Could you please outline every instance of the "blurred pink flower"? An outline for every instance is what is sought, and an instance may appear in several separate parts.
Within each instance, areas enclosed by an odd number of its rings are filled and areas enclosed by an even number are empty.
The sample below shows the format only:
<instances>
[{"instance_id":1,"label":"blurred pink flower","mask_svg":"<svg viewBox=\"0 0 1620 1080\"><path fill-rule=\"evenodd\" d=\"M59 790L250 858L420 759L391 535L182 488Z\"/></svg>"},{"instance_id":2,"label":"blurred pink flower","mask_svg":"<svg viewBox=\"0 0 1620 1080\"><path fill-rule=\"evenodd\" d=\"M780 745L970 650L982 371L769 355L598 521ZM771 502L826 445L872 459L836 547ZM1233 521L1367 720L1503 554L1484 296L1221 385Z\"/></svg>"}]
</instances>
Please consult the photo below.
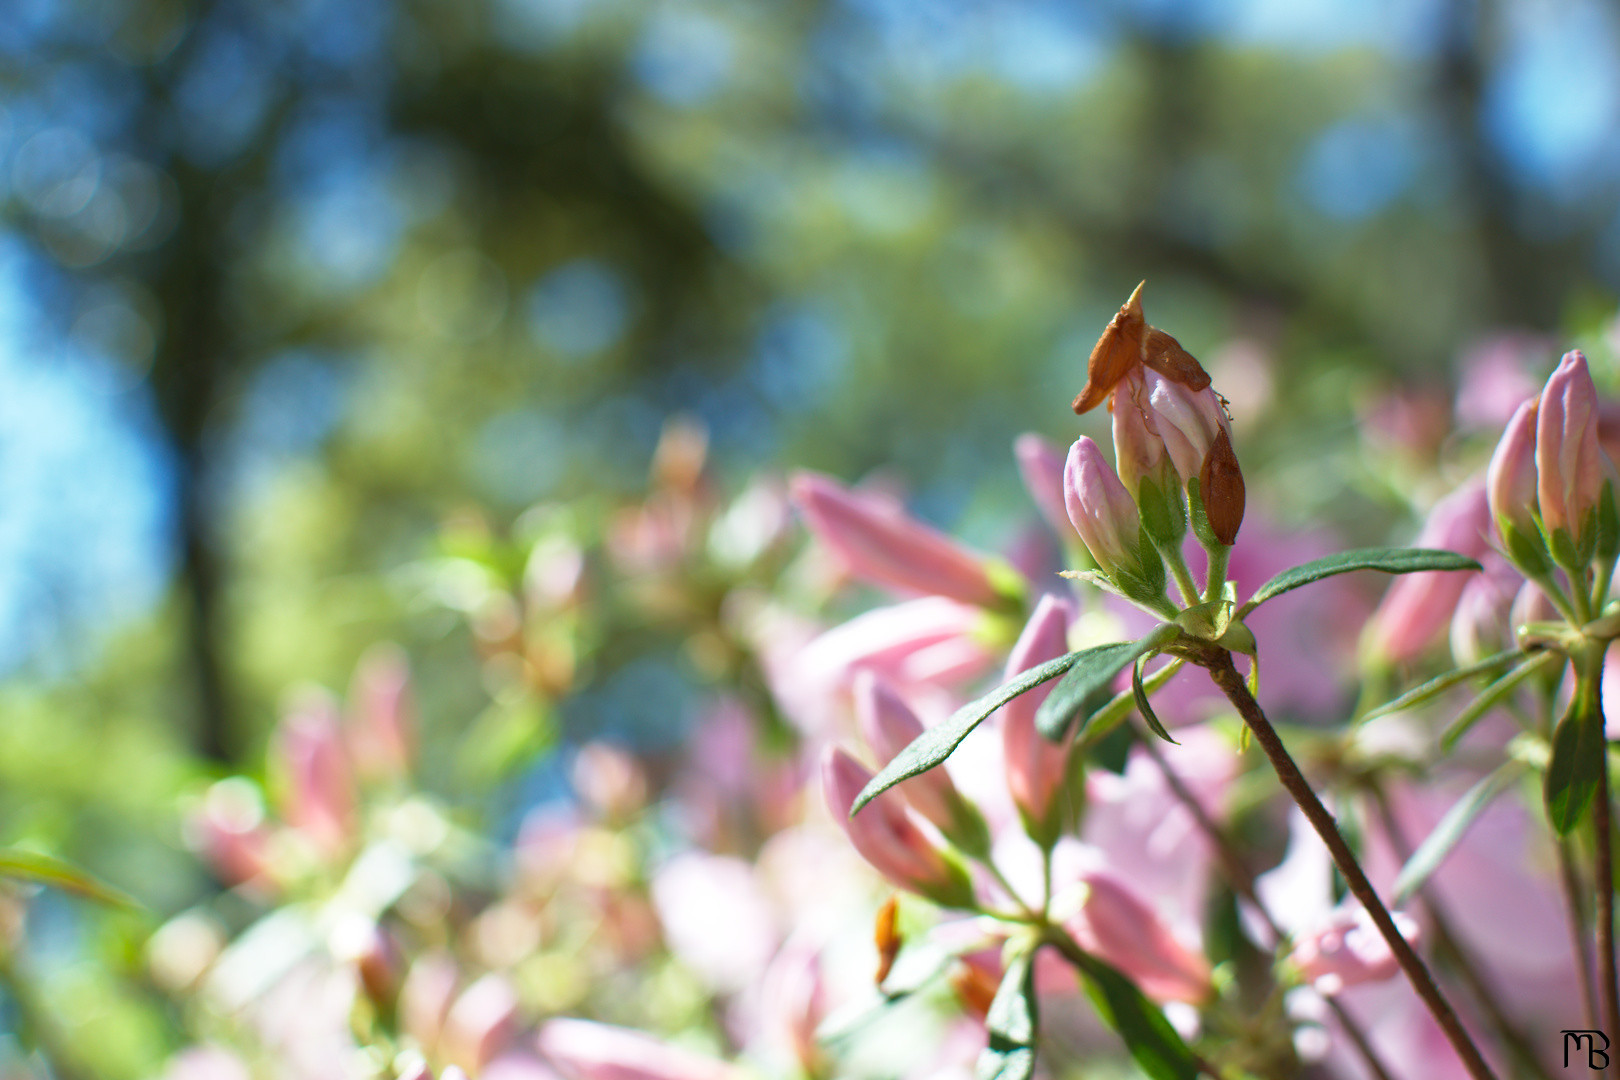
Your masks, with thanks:
<instances>
[{"instance_id":1,"label":"blurred pink flower","mask_svg":"<svg viewBox=\"0 0 1620 1080\"><path fill-rule=\"evenodd\" d=\"M393 645L380 645L368 650L357 666L350 695L351 710L346 731L348 745L356 771L363 780L398 782L408 775L414 753L414 725L410 695L409 667L403 650Z\"/></svg>"},{"instance_id":2,"label":"blurred pink flower","mask_svg":"<svg viewBox=\"0 0 1620 1080\"><path fill-rule=\"evenodd\" d=\"M877 796L853 817L848 813L856 798L874 775L843 750L829 745L822 759L823 785L827 804L859 853L892 884L950 906L966 906L971 899L971 888L962 869L944 855L913 821L902 797L892 789Z\"/></svg>"},{"instance_id":3,"label":"blurred pink flower","mask_svg":"<svg viewBox=\"0 0 1620 1080\"><path fill-rule=\"evenodd\" d=\"M1338 907L1299 935L1290 956L1306 981L1323 995L1336 995L1346 987L1391 978L1399 973L1399 965L1389 947L1365 910L1358 904ZM1418 924L1403 912L1393 912L1392 917L1402 937L1415 944L1419 937Z\"/></svg>"},{"instance_id":4,"label":"blurred pink flower","mask_svg":"<svg viewBox=\"0 0 1620 1080\"><path fill-rule=\"evenodd\" d=\"M1453 659L1460 665L1475 663L1512 645L1510 614L1515 596L1524 584L1523 576L1504 558L1493 550L1480 557L1483 573L1468 575L1468 580L1458 599L1450 630L1450 642Z\"/></svg>"},{"instance_id":5,"label":"blurred pink flower","mask_svg":"<svg viewBox=\"0 0 1620 1080\"><path fill-rule=\"evenodd\" d=\"M1525 399L1535 396L1540 388L1536 372L1543 370L1553 351L1552 338L1520 332L1505 332L1490 336L1471 345L1462 355L1460 383L1455 402L1455 418L1463 427L1489 429L1501 428Z\"/></svg>"},{"instance_id":6,"label":"blurred pink flower","mask_svg":"<svg viewBox=\"0 0 1620 1080\"><path fill-rule=\"evenodd\" d=\"M759 980L780 939L775 916L750 863L738 858L690 851L675 855L655 871L650 888L668 946L675 955L716 993L735 993Z\"/></svg>"},{"instance_id":7,"label":"blurred pink flower","mask_svg":"<svg viewBox=\"0 0 1620 1080\"><path fill-rule=\"evenodd\" d=\"M1054 909L1064 913L1064 922L1079 945L1128 975L1150 999L1161 1002L1170 1001L1201 1002L1211 991L1210 968L1200 949L1181 939L1129 881L1111 871L1099 869L1083 873L1079 883L1080 897L1071 914L1065 898L1054 899Z\"/></svg>"},{"instance_id":8,"label":"blurred pink flower","mask_svg":"<svg viewBox=\"0 0 1620 1080\"><path fill-rule=\"evenodd\" d=\"M1066 540L1071 534L1071 526L1064 500L1064 477L1065 459L1061 449L1043 437L1033 433L1025 433L1017 438L1014 445L1015 455L1024 485L1042 517L1056 534Z\"/></svg>"},{"instance_id":9,"label":"blurred pink flower","mask_svg":"<svg viewBox=\"0 0 1620 1080\"><path fill-rule=\"evenodd\" d=\"M1034 715L1055 684L1050 681L1013 699L999 710L1008 788L1013 799L1031 823L1047 823L1055 794L1066 778L1072 737L1057 745L1035 731ZM1068 629L1073 617L1073 604L1049 594L1041 598L1007 660L1004 678L1008 681L1027 670L1068 652Z\"/></svg>"},{"instance_id":10,"label":"blurred pink flower","mask_svg":"<svg viewBox=\"0 0 1620 1080\"><path fill-rule=\"evenodd\" d=\"M443 1056L475 1072L509 1046L516 1036L519 1022L519 1004L515 991L506 976L499 973L491 973L483 976L466 988L455 1000L446 1016L439 1045Z\"/></svg>"},{"instance_id":11,"label":"blurred pink flower","mask_svg":"<svg viewBox=\"0 0 1620 1080\"><path fill-rule=\"evenodd\" d=\"M904 699L872 671L860 671L855 677L853 692L856 717L863 738L881 763L886 764L924 733L924 726ZM943 832L949 834L960 819L961 800L945 768L935 768L904 782L896 788L914 808Z\"/></svg>"},{"instance_id":12,"label":"blurred pink flower","mask_svg":"<svg viewBox=\"0 0 1620 1080\"><path fill-rule=\"evenodd\" d=\"M542 1025L536 1040L542 1056L568 1080L746 1080L746 1074L731 1064L670 1045L642 1032L584 1020L555 1018Z\"/></svg>"},{"instance_id":13,"label":"blurred pink flower","mask_svg":"<svg viewBox=\"0 0 1620 1080\"><path fill-rule=\"evenodd\" d=\"M1370 646L1379 655L1395 663L1412 659L1429 646L1448 623L1471 574L1467 572L1437 571L1408 574L1394 579L1367 629ZM1490 550L1492 527L1485 485L1477 479L1469 481L1435 505L1412 546L1445 549L1478 559Z\"/></svg>"},{"instance_id":14,"label":"blurred pink flower","mask_svg":"<svg viewBox=\"0 0 1620 1080\"><path fill-rule=\"evenodd\" d=\"M233 1054L217 1046L199 1046L183 1050L170 1059L164 1073L164 1080L252 1080L252 1074L245 1064Z\"/></svg>"},{"instance_id":15,"label":"blurred pink flower","mask_svg":"<svg viewBox=\"0 0 1620 1080\"><path fill-rule=\"evenodd\" d=\"M845 486L827 477L812 473L799 473L791 479L791 496L811 531L846 562L851 571L870 582L907 594L946 596L967 604L994 605L1001 599L986 558L965 548L946 535L900 511L894 503Z\"/></svg>"},{"instance_id":16,"label":"blurred pink flower","mask_svg":"<svg viewBox=\"0 0 1620 1080\"><path fill-rule=\"evenodd\" d=\"M316 849L329 856L342 852L353 841L356 822L356 798L352 765L345 746L336 703L325 693L314 691L303 694L283 716L272 736L272 769L282 777L281 817L307 838Z\"/></svg>"}]
</instances>

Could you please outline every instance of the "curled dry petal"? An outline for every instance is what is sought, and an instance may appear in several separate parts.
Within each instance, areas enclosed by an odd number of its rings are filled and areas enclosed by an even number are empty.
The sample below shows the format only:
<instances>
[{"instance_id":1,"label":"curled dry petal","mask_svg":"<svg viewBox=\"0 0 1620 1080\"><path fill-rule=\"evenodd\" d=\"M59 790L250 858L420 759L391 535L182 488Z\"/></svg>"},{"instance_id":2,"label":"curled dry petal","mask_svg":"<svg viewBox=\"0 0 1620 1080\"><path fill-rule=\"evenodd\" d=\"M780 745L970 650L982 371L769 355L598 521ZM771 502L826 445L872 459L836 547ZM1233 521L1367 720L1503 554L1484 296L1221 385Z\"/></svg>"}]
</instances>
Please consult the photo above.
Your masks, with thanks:
<instances>
[{"instance_id":1,"label":"curled dry petal","mask_svg":"<svg viewBox=\"0 0 1620 1080\"><path fill-rule=\"evenodd\" d=\"M1156 327L1148 326L1144 340L1143 364L1168 379L1196 392L1209 388L1211 381L1210 377L1194 357L1184 349L1174 337Z\"/></svg>"},{"instance_id":2,"label":"curled dry petal","mask_svg":"<svg viewBox=\"0 0 1620 1080\"><path fill-rule=\"evenodd\" d=\"M1072 404L1073 410L1080 415L1103 403L1120 380L1142 360L1143 341L1146 325L1140 298L1144 282L1138 285L1126 302L1113 317L1094 347L1088 360L1087 383Z\"/></svg>"}]
</instances>

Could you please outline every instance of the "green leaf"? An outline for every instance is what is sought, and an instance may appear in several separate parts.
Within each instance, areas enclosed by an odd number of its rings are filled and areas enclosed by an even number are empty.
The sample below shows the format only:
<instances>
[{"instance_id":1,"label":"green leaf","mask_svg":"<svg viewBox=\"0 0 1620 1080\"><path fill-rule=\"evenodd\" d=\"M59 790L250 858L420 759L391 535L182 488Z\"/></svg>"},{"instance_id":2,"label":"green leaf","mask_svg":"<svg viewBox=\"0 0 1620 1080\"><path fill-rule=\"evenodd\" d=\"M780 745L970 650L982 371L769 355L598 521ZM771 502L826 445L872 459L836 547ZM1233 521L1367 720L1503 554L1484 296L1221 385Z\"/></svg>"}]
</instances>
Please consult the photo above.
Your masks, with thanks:
<instances>
[{"instance_id":1,"label":"green leaf","mask_svg":"<svg viewBox=\"0 0 1620 1080\"><path fill-rule=\"evenodd\" d=\"M1038 1013L1034 982L1034 949L1032 945L1014 952L1008 960L1003 978L986 1017L988 1044L977 1060L976 1080L1028 1080L1033 1075L1035 1062L1035 1044L1038 1032Z\"/></svg>"},{"instance_id":2,"label":"green leaf","mask_svg":"<svg viewBox=\"0 0 1620 1080\"><path fill-rule=\"evenodd\" d=\"M1550 821L1559 835L1567 835L1578 825L1585 815L1599 786L1606 763L1606 749L1602 715L1595 698L1595 691L1583 693L1579 686L1569 709L1554 732L1551 755L1545 779L1545 794Z\"/></svg>"},{"instance_id":3,"label":"green leaf","mask_svg":"<svg viewBox=\"0 0 1620 1080\"><path fill-rule=\"evenodd\" d=\"M1157 1006L1151 1003L1124 974L1096 957L1081 953L1070 955L1079 968L1087 993L1104 1022L1121 1036L1135 1062L1151 1080L1195 1080L1200 1071L1197 1059Z\"/></svg>"},{"instance_id":4,"label":"green leaf","mask_svg":"<svg viewBox=\"0 0 1620 1080\"><path fill-rule=\"evenodd\" d=\"M1430 700L1447 690L1478 675L1493 673L1525 655L1524 650L1511 649L1498 653L1472 664L1445 673L1363 714L1356 723L1364 723L1412 707Z\"/></svg>"},{"instance_id":5,"label":"green leaf","mask_svg":"<svg viewBox=\"0 0 1620 1080\"><path fill-rule=\"evenodd\" d=\"M1475 560L1450 551L1413 548L1365 548L1342 552L1306 563L1283 572L1261 586L1238 612L1239 620L1260 604L1281 594L1330 576L1361 570L1372 570L1393 574L1433 571L1479 570L1480 566Z\"/></svg>"},{"instance_id":6,"label":"green leaf","mask_svg":"<svg viewBox=\"0 0 1620 1080\"><path fill-rule=\"evenodd\" d=\"M1446 813L1428 836L1405 862L1394 884L1391 907L1403 904L1418 891L1443 862L1480 814L1496 797L1511 786L1525 770L1522 763L1511 759L1474 784Z\"/></svg>"},{"instance_id":7,"label":"green leaf","mask_svg":"<svg viewBox=\"0 0 1620 1080\"><path fill-rule=\"evenodd\" d=\"M1613 480L1605 479L1597 509L1597 516L1593 531L1595 535L1595 556L1601 566L1612 565L1620 554L1620 512L1617 508Z\"/></svg>"},{"instance_id":8,"label":"green leaf","mask_svg":"<svg viewBox=\"0 0 1620 1080\"><path fill-rule=\"evenodd\" d=\"M8 848L0 850L0 877L25 880L54 887L63 891L112 906L131 908L137 907L138 903L126 894L97 880L84 871L60 859L24 849Z\"/></svg>"},{"instance_id":9,"label":"green leaf","mask_svg":"<svg viewBox=\"0 0 1620 1080\"><path fill-rule=\"evenodd\" d=\"M1173 744L1180 745L1169 734L1157 717L1152 708L1143 685L1142 668L1148 657L1139 657L1132 665L1132 693L1136 708L1151 731L1160 738Z\"/></svg>"},{"instance_id":10,"label":"green leaf","mask_svg":"<svg viewBox=\"0 0 1620 1080\"><path fill-rule=\"evenodd\" d=\"M1117 675L1140 656L1160 648L1176 638L1182 632L1174 625L1164 624L1139 641L1099 646L1080 652L1066 676L1053 689L1037 709L1035 723L1038 731L1049 740L1059 742L1065 738L1075 717L1079 715L1081 730L1094 713L1109 701L1112 682Z\"/></svg>"},{"instance_id":11,"label":"green leaf","mask_svg":"<svg viewBox=\"0 0 1620 1080\"><path fill-rule=\"evenodd\" d=\"M1441 736L1440 745L1443 751L1449 752L1474 723L1514 692L1521 683L1553 662L1564 663L1562 654L1551 652L1538 652L1493 682L1451 722Z\"/></svg>"},{"instance_id":12,"label":"green leaf","mask_svg":"<svg viewBox=\"0 0 1620 1080\"><path fill-rule=\"evenodd\" d=\"M1088 753L1124 719L1128 716L1135 703L1133 691L1126 691L1117 695L1102 708L1094 713L1083 734L1075 742L1075 752L1081 754ZM1150 695L1158 690L1185 665L1185 660L1178 657L1146 677L1144 681L1144 690Z\"/></svg>"},{"instance_id":13,"label":"green leaf","mask_svg":"<svg viewBox=\"0 0 1620 1080\"><path fill-rule=\"evenodd\" d=\"M892 759L864 788L851 807L851 817L888 788L922 773L944 762L968 734L991 713L1019 695L1066 672L1091 649L1066 654L1024 672L1014 679L959 709L943 722L926 730Z\"/></svg>"}]
</instances>

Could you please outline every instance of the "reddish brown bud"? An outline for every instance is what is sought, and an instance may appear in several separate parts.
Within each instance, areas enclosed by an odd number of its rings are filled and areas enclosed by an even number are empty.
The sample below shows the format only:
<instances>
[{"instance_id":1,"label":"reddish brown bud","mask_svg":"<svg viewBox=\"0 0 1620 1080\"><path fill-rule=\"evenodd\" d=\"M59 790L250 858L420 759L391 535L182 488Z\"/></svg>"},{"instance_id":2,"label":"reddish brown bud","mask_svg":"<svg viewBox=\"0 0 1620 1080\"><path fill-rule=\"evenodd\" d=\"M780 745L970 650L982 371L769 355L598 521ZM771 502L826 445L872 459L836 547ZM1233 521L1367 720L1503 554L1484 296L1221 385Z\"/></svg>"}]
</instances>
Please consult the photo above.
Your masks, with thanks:
<instances>
[{"instance_id":1,"label":"reddish brown bud","mask_svg":"<svg viewBox=\"0 0 1620 1080\"><path fill-rule=\"evenodd\" d=\"M983 1020L988 1014L998 988L997 978L985 968L971 962L963 961L952 966L948 976L948 982L964 1010Z\"/></svg>"},{"instance_id":2,"label":"reddish brown bud","mask_svg":"<svg viewBox=\"0 0 1620 1080\"><path fill-rule=\"evenodd\" d=\"M1195 391L1200 391L1210 386L1211 378L1196 359L1181 346L1173 336L1150 325L1146 330L1142 363L1165 378Z\"/></svg>"},{"instance_id":3,"label":"reddish brown bud","mask_svg":"<svg viewBox=\"0 0 1620 1080\"><path fill-rule=\"evenodd\" d=\"M1233 544L1242 521L1245 507L1245 483L1228 434L1223 426L1219 431L1203 463L1199 480L1199 489L1212 532L1221 543L1229 546Z\"/></svg>"},{"instance_id":4,"label":"reddish brown bud","mask_svg":"<svg viewBox=\"0 0 1620 1080\"><path fill-rule=\"evenodd\" d=\"M876 985L880 988L892 969L901 947L902 939L897 928L898 906L898 896L891 896L880 908L875 922L874 939L879 955L879 963L875 978Z\"/></svg>"},{"instance_id":5,"label":"reddish brown bud","mask_svg":"<svg viewBox=\"0 0 1620 1080\"><path fill-rule=\"evenodd\" d=\"M1077 414L1082 414L1102 403L1121 379L1142 360L1143 338L1146 327L1140 297L1144 282L1138 285L1127 301L1114 316L1092 350L1088 362L1087 383L1071 405Z\"/></svg>"}]
</instances>

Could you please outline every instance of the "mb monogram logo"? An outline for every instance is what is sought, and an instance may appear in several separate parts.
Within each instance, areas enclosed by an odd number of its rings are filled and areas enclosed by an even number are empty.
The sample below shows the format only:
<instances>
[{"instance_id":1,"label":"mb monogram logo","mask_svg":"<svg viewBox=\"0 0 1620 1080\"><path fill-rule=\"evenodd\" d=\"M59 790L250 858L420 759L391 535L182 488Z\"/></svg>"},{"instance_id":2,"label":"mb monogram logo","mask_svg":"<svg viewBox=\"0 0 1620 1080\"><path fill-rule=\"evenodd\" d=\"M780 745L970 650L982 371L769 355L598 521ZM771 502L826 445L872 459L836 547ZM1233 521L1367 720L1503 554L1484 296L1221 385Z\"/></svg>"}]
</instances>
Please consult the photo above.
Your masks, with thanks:
<instances>
[{"instance_id":1,"label":"mb monogram logo","mask_svg":"<svg viewBox=\"0 0 1620 1080\"><path fill-rule=\"evenodd\" d=\"M1564 1037L1564 1065L1567 1069L1570 1065L1570 1054L1572 1046L1578 1054L1585 1047L1587 1057L1586 1066L1592 1069L1606 1069L1610 1064L1608 1051L1610 1044L1609 1036L1599 1030L1563 1029L1562 1033Z\"/></svg>"}]
</instances>

